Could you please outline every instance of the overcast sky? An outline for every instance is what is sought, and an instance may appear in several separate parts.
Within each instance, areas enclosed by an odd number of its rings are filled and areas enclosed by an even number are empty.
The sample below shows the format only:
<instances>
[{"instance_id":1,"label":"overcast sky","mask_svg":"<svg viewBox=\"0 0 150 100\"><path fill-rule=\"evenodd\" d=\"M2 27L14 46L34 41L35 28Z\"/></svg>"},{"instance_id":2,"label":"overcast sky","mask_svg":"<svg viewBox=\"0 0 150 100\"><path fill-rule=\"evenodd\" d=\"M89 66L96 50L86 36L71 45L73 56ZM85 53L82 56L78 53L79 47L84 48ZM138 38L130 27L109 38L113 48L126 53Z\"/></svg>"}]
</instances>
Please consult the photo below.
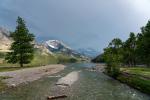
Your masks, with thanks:
<instances>
[{"instance_id":1,"label":"overcast sky","mask_svg":"<svg viewBox=\"0 0 150 100\"><path fill-rule=\"evenodd\" d=\"M136 33L140 32L140 27L146 24L150 17L150 0L0 0L0 25L9 29L14 30L16 24L16 20L17 16L21 16L25 19L30 30L32 32L36 35L36 38L39 42L51 39L56 39L61 40L67 44L71 47L75 49L82 48L93 48L97 50L102 51L104 47L106 47L111 40L116 37L126 40L130 32L136 32Z\"/></svg>"}]
</instances>

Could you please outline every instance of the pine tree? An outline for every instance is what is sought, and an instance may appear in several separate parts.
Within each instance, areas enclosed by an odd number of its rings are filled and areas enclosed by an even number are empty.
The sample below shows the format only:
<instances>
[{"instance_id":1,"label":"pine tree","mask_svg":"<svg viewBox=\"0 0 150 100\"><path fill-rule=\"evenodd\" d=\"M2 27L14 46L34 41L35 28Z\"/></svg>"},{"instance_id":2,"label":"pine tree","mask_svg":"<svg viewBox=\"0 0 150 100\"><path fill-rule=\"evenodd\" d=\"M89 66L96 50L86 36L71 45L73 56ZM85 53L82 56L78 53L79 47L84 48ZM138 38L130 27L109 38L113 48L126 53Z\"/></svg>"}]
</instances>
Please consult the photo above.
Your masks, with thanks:
<instances>
[{"instance_id":1,"label":"pine tree","mask_svg":"<svg viewBox=\"0 0 150 100\"><path fill-rule=\"evenodd\" d=\"M7 54L5 59L6 59L8 63L14 63L12 64L19 63L21 68L22 66L23 68L23 64L27 64L30 63L33 58L34 52L34 45L32 43L34 39L34 35L30 33L25 24L25 21L20 17L18 17L17 22L17 26L15 32L12 32L10 35L14 41L11 46L10 50L12 51Z\"/></svg>"},{"instance_id":2,"label":"pine tree","mask_svg":"<svg viewBox=\"0 0 150 100\"><path fill-rule=\"evenodd\" d=\"M137 39L134 33L132 32L131 32L129 37L125 42L123 47L124 51L124 55L125 63L126 63L130 66L135 66L136 64L136 47Z\"/></svg>"},{"instance_id":3,"label":"pine tree","mask_svg":"<svg viewBox=\"0 0 150 100\"><path fill-rule=\"evenodd\" d=\"M145 27L142 27L141 30L141 34L138 34L138 45L137 43L138 47L138 53L140 56L142 60L142 62L143 62L148 66L150 66L150 22L149 20Z\"/></svg>"}]
</instances>

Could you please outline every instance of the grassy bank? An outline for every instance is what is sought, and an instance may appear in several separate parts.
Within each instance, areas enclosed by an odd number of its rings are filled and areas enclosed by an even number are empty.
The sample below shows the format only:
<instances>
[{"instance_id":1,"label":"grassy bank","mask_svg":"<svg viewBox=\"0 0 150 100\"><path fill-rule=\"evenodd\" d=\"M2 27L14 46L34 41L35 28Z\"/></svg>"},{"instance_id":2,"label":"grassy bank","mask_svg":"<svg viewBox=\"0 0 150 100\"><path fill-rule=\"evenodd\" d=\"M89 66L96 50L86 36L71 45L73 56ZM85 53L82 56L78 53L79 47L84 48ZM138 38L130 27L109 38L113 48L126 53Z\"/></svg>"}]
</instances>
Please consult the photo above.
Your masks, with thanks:
<instances>
[{"instance_id":1,"label":"grassy bank","mask_svg":"<svg viewBox=\"0 0 150 100\"><path fill-rule=\"evenodd\" d=\"M68 56L64 54L52 54L54 55L45 53L43 54L41 51L37 50L36 50L34 54L34 58L31 62L31 63L23 65L25 66L21 68L19 64L12 64L8 63L4 60L5 58L6 53L0 52L0 72L9 71L17 70L25 68L34 67L42 66L51 64L66 63L73 63L78 61L81 59L74 57Z\"/></svg>"},{"instance_id":2,"label":"grassy bank","mask_svg":"<svg viewBox=\"0 0 150 100\"><path fill-rule=\"evenodd\" d=\"M123 83L127 84L132 87L141 91L142 92L146 93L150 95L150 68L121 68L121 72L117 78L116 79Z\"/></svg>"},{"instance_id":3,"label":"grassy bank","mask_svg":"<svg viewBox=\"0 0 150 100\"><path fill-rule=\"evenodd\" d=\"M78 58L65 55L61 54L57 54L54 56L56 56L58 63L74 63L80 60Z\"/></svg>"},{"instance_id":4,"label":"grassy bank","mask_svg":"<svg viewBox=\"0 0 150 100\"><path fill-rule=\"evenodd\" d=\"M2 80L10 78L11 77L4 76L0 76L0 91L2 91L6 89L7 87L7 85L3 82L2 81Z\"/></svg>"},{"instance_id":5,"label":"grassy bank","mask_svg":"<svg viewBox=\"0 0 150 100\"><path fill-rule=\"evenodd\" d=\"M41 54L38 52L37 51L34 55L34 59L32 60L30 64L25 64L24 67L31 67L42 66L43 65L54 64L58 63L58 61L54 56L49 54L45 55ZM15 67L10 69L17 69L18 66L19 68L19 64L12 64L8 63L4 60L5 56L2 57L1 55L0 59L1 59L0 67L5 70L6 69L1 67L4 67L9 68L10 67Z\"/></svg>"},{"instance_id":6,"label":"grassy bank","mask_svg":"<svg viewBox=\"0 0 150 100\"><path fill-rule=\"evenodd\" d=\"M129 73L133 75L136 75L146 77L150 79L150 68L145 68L137 67L134 67L130 68L121 68L121 72L125 73Z\"/></svg>"}]
</instances>

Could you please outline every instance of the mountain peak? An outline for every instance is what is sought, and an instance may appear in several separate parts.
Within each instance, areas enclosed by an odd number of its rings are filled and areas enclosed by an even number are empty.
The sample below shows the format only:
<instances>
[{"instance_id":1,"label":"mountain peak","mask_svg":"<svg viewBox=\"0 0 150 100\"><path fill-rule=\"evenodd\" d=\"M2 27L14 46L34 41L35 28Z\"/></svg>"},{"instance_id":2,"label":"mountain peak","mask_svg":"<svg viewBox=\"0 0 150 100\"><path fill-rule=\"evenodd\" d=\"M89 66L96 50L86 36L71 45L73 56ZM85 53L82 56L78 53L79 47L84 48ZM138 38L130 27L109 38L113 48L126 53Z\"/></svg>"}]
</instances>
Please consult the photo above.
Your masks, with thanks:
<instances>
[{"instance_id":1,"label":"mountain peak","mask_svg":"<svg viewBox=\"0 0 150 100\"><path fill-rule=\"evenodd\" d=\"M58 40L49 40L45 42L46 46L50 48L51 49L55 50L66 49L71 50L71 48L67 46L67 45L62 42Z\"/></svg>"}]
</instances>

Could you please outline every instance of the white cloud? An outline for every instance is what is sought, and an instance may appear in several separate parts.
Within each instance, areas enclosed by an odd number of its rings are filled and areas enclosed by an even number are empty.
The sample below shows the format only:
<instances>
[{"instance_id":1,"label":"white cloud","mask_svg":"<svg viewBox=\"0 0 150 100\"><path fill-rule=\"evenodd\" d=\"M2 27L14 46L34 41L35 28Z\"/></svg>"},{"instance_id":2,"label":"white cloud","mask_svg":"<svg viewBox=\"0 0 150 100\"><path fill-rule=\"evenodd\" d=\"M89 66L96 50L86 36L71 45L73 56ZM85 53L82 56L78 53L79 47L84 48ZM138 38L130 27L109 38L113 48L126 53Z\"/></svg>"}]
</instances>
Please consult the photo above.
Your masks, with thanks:
<instances>
[{"instance_id":1,"label":"white cloud","mask_svg":"<svg viewBox=\"0 0 150 100\"><path fill-rule=\"evenodd\" d=\"M150 16L150 0L128 0L128 4L129 3L132 8L133 6L133 8L137 13L142 14L145 16Z\"/></svg>"}]
</instances>

